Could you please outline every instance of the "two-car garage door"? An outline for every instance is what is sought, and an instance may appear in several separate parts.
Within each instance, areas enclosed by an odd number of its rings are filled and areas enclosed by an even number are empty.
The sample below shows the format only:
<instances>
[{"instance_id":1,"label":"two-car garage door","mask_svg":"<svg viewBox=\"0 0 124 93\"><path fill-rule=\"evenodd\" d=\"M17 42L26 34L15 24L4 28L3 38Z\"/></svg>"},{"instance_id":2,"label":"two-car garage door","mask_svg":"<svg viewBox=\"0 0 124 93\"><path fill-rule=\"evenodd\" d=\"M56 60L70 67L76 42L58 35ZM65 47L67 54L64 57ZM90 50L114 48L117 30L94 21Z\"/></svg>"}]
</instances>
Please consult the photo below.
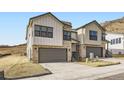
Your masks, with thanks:
<instances>
[{"instance_id":1,"label":"two-car garage door","mask_svg":"<svg viewBox=\"0 0 124 93\"><path fill-rule=\"evenodd\" d=\"M67 53L66 49L62 48L43 48L39 49L39 60L40 64L42 62L66 62L67 60L66 61L67 57L66 59L66 53Z\"/></svg>"},{"instance_id":2,"label":"two-car garage door","mask_svg":"<svg viewBox=\"0 0 124 93\"><path fill-rule=\"evenodd\" d=\"M96 56L101 57L103 57L103 48L101 47L86 47L86 57L89 57L90 55L90 53L94 53L95 58Z\"/></svg>"}]
</instances>

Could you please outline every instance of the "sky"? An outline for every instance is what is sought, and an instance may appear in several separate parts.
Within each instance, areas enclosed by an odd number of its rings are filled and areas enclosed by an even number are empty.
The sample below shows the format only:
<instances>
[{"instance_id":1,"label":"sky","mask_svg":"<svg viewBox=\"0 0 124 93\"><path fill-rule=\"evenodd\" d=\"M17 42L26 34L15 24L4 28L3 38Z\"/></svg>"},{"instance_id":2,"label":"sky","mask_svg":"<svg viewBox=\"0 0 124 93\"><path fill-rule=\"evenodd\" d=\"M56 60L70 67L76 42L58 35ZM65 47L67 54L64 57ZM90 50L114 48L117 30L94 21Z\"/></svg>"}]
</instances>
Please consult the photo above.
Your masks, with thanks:
<instances>
[{"instance_id":1,"label":"sky","mask_svg":"<svg viewBox=\"0 0 124 93\"><path fill-rule=\"evenodd\" d=\"M0 45L14 45L21 44L27 42L25 41L26 31L26 27L28 23L29 19L30 18L44 13L42 12L0 12ZM112 20L124 17L124 12L118 13L120 12L114 12L116 13L112 12L111 13L109 12L53 12L54 15L61 20L68 21L72 23L74 29L75 28L79 27L91 21L96 20L100 23L104 23L103 22Z\"/></svg>"}]
</instances>

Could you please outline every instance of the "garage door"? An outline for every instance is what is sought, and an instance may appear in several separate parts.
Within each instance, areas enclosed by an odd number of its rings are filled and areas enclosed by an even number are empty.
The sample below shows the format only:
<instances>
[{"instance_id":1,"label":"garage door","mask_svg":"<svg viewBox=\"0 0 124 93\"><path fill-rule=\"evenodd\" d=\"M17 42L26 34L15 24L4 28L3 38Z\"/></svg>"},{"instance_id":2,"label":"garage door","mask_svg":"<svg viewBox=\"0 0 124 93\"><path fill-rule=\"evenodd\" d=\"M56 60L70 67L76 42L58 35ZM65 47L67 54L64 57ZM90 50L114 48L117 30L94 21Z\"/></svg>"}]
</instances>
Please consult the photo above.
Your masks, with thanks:
<instances>
[{"instance_id":1,"label":"garage door","mask_svg":"<svg viewBox=\"0 0 124 93\"><path fill-rule=\"evenodd\" d=\"M46 49L48 48L44 49L39 49L39 62L66 62L67 61L66 58L66 49L62 49L61 47L61 49L57 48L56 49L50 48Z\"/></svg>"},{"instance_id":2,"label":"garage door","mask_svg":"<svg viewBox=\"0 0 124 93\"><path fill-rule=\"evenodd\" d=\"M90 53L94 53L95 58L96 56L101 57L103 56L103 48L101 47L87 47L86 50L86 57L89 57Z\"/></svg>"}]
</instances>

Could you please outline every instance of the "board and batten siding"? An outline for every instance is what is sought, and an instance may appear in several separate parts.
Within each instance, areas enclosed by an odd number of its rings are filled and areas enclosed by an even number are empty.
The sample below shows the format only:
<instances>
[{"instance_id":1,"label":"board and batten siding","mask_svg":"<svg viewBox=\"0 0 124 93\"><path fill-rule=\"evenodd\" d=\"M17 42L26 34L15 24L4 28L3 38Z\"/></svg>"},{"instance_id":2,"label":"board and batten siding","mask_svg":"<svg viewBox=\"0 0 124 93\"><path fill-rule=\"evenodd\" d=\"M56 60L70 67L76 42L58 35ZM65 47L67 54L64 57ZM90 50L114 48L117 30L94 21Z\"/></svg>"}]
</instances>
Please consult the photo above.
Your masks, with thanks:
<instances>
[{"instance_id":1,"label":"board and batten siding","mask_svg":"<svg viewBox=\"0 0 124 93\"><path fill-rule=\"evenodd\" d=\"M76 32L72 32L71 34L71 38L77 40L77 33Z\"/></svg>"},{"instance_id":2,"label":"board and batten siding","mask_svg":"<svg viewBox=\"0 0 124 93\"><path fill-rule=\"evenodd\" d=\"M85 27L85 44L90 44L97 45L101 45L102 43L102 32L100 28L94 23L90 24ZM97 41L93 40L90 40L89 37L89 32L90 30L97 31Z\"/></svg>"},{"instance_id":3,"label":"board and batten siding","mask_svg":"<svg viewBox=\"0 0 124 93\"><path fill-rule=\"evenodd\" d=\"M53 27L53 38L42 37L38 37L34 36L33 44L36 45L47 45L62 46L63 44L63 24L56 19L50 15L46 15L35 19L34 21L33 19L33 28L34 30L34 25L40 25L44 26Z\"/></svg>"},{"instance_id":4,"label":"board and batten siding","mask_svg":"<svg viewBox=\"0 0 124 93\"><path fill-rule=\"evenodd\" d=\"M84 44L84 32L82 28L77 30L78 39L80 42L80 44Z\"/></svg>"}]
</instances>

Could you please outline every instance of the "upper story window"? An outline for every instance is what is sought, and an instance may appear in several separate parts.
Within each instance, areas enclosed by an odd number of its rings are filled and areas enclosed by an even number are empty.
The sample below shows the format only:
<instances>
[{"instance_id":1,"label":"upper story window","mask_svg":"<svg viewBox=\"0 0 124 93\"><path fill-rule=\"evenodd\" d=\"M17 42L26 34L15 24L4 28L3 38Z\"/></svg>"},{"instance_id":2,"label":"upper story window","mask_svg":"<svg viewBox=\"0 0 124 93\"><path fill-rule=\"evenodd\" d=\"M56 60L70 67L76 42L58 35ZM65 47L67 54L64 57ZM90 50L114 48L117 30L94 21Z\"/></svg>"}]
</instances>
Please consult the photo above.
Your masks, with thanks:
<instances>
[{"instance_id":1,"label":"upper story window","mask_svg":"<svg viewBox=\"0 0 124 93\"><path fill-rule=\"evenodd\" d=\"M66 40L71 40L71 32L69 31L63 31L63 39Z\"/></svg>"},{"instance_id":2,"label":"upper story window","mask_svg":"<svg viewBox=\"0 0 124 93\"><path fill-rule=\"evenodd\" d=\"M90 30L89 33L89 39L92 40L97 40L97 31L94 31Z\"/></svg>"},{"instance_id":3,"label":"upper story window","mask_svg":"<svg viewBox=\"0 0 124 93\"><path fill-rule=\"evenodd\" d=\"M121 42L121 38L115 38L117 39L112 39L111 41L111 45L116 44L120 44Z\"/></svg>"},{"instance_id":4,"label":"upper story window","mask_svg":"<svg viewBox=\"0 0 124 93\"><path fill-rule=\"evenodd\" d=\"M102 40L105 41L106 39L105 38L106 34L104 33L102 33Z\"/></svg>"},{"instance_id":5,"label":"upper story window","mask_svg":"<svg viewBox=\"0 0 124 93\"><path fill-rule=\"evenodd\" d=\"M34 27L35 31L35 36L42 37L54 38L53 37L53 29L54 28L45 26L35 25L35 29Z\"/></svg>"}]
</instances>

